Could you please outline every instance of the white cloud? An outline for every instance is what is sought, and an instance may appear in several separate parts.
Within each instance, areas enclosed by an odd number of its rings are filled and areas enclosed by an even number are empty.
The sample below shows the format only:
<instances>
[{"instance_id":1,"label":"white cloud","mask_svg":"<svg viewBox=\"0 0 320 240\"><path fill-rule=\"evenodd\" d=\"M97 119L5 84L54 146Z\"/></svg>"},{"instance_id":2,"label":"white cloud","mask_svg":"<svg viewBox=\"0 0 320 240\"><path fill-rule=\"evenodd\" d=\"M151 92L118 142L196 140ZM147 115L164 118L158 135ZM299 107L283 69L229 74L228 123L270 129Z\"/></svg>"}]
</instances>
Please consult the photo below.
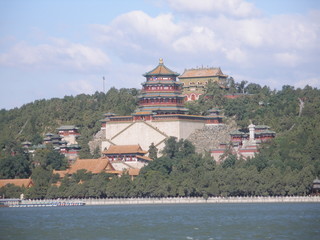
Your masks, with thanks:
<instances>
[{"instance_id":1,"label":"white cloud","mask_svg":"<svg viewBox=\"0 0 320 240\"><path fill-rule=\"evenodd\" d=\"M212 52L217 51L221 44L215 36L215 33L210 29L206 27L200 26L196 26L192 28L190 32L187 32L184 36L184 34L175 40L172 45L174 50L178 52L198 53L202 52Z\"/></svg>"},{"instance_id":2,"label":"white cloud","mask_svg":"<svg viewBox=\"0 0 320 240\"><path fill-rule=\"evenodd\" d=\"M221 66L222 70L231 69L230 75L247 76L243 79L256 79L260 83L270 84L281 87L282 83L293 84L300 77L292 72L293 66L297 72L306 71L312 72L315 65L319 62L320 46L317 41L320 37L320 20L318 15L314 12L303 15L299 14L294 14L252 17L256 10L253 6L250 13L239 18L226 14L223 9L232 8L232 4L239 6L246 1L204 1L200 4L194 5L196 1L187 0L182 3L178 1L168 1L174 9L180 5L179 12L185 15L161 14L154 17L140 11L135 11L124 14L116 18L108 25L95 25L94 35L98 38L102 48L113 51L120 61L131 62L146 66L151 62L155 64L160 56L175 63L175 65L167 65L174 70L180 72L185 68L195 67L201 65ZM189 14L192 9L196 12L207 11L216 11L223 14L200 14L195 17Z\"/></svg>"},{"instance_id":3,"label":"white cloud","mask_svg":"<svg viewBox=\"0 0 320 240\"><path fill-rule=\"evenodd\" d=\"M0 65L18 67L26 67L37 68L52 69L58 68L84 71L95 68L101 68L110 61L107 55L99 49L76 43L71 43L61 39L51 39L50 43L36 45L34 46L24 42L17 43L10 49L6 53L0 54Z\"/></svg>"},{"instance_id":4,"label":"white cloud","mask_svg":"<svg viewBox=\"0 0 320 240\"><path fill-rule=\"evenodd\" d=\"M152 17L141 11L134 11L121 15L116 18L108 25L96 25L92 26L97 42L101 44L101 47L109 49L124 61L139 62L151 56L154 57L163 54L163 49L170 48L171 42L176 39L183 30L183 26L175 24L173 20L173 16L170 14L161 14L155 17Z\"/></svg>"},{"instance_id":5,"label":"white cloud","mask_svg":"<svg viewBox=\"0 0 320 240\"><path fill-rule=\"evenodd\" d=\"M255 8L253 4L242 0L203 0L199 1L191 0L167 0L168 4L175 10L181 12L196 13L205 14L203 13L211 14L215 13L238 17L247 17L256 16L261 13Z\"/></svg>"},{"instance_id":6,"label":"white cloud","mask_svg":"<svg viewBox=\"0 0 320 240\"><path fill-rule=\"evenodd\" d=\"M131 47L134 42L140 45L147 41L151 39L160 43L167 43L171 41L175 36L179 34L182 30L181 26L177 25L173 22L173 16L170 14L162 14L153 18L147 14L141 11L133 11L119 16L112 21L110 25L107 26L97 25L92 26L103 34L99 40L117 42L117 40L122 40L126 39L129 43L127 44Z\"/></svg>"},{"instance_id":7,"label":"white cloud","mask_svg":"<svg viewBox=\"0 0 320 240\"><path fill-rule=\"evenodd\" d=\"M227 59L233 62L238 63L246 63L247 61L247 57L246 53L242 50L238 48L230 49L225 49L224 47L223 51L225 54Z\"/></svg>"},{"instance_id":8,"label":"white cloud","mask_svg":"<svg viewBox=\"0 0 320 240\"><path fill-rule=\"evenodd\" d=\"M60 85L60 89L65 91L67 89L72 90L70 91L74 94L78 94L85 93L90 94L94 93L97 89L95 85L94 87L93 85L90 81L86 80L77 80L75 81L71 81Z\"/></svg>"},{"instance_id":9,"label":"white cloud","mask_svg":"<svg viewBox=\"0 0 320 240\"><path fill-rule=\"evenodd\" d=\"M320 78L318 77L313 77L315 78L310 78L299 80L293 85L297 88L303 88L307 85L315 87L320 88Z\"/></svg>"},{"instance_id":10,"label":"white cloud","mask_svg":"<svg viewBox=\"0 0 320 240\"><path fill-rule=\"evenodd\" d=\"M296 54L288 52L284 52L280 53L275 53L274 55L276 62L281 63L279 64L284 65L290 67L294 67L298 65L300 59L299 58Z\"/></svg>"}]
</instances>

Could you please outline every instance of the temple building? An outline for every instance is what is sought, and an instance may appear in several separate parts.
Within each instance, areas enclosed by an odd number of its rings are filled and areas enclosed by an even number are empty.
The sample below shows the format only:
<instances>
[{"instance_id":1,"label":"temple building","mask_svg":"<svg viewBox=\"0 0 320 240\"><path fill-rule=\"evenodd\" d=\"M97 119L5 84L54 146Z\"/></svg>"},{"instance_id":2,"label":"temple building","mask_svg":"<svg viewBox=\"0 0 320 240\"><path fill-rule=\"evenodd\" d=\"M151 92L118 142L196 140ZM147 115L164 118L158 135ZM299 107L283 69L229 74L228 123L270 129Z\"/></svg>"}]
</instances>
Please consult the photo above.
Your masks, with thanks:
<instances>
[{"instance_id":1,"label":"temple building","mask_svg":"<svg viewBox=\"0 0 320 240\"><path fill-rule=\"evenodd\" d=\"M110 162L115 170L122 172L130 171L129 173L133 171L135 171L138 175L140 170L140 169L148 164L152 159L144 155L148 153L148 152L143 150L140 146L141 145L111 145L108 149L102 152L102 155L110 160Z\"/></svg>"},{"instance_id":2,"label":"temple building","mask_svg":"<svg viewBox=\"0 0 320 240\"><path fill-rule=\"evenodd\" d=\"M108 158L100 158L98 159L77 159L74 163L70 165L68 169L64 170L55 170L54 169L53 174L57 174L62 178L66 176L69 176L75 173L80 170L85 170L94 174L98 174L102 172L106 173L115 174L117 175L123 173L120 171L115 170L113 166L111 164Z\"/></svg>"},{"instance_id":3,"label":"temple building","mask_svg":"<svg viewBox=\"0 0 320 240\"><path fill-rule=\"evenodd\" d=\"M62 141L62 137L59 134L47 133L45 135L45 139L44 137L43 142L45 144L51 144L55 147L59 148L59 146L67 142Z\"/></svg>"},{"instance_id":4,"label":"temple building","mask_svg":"<svg viewBox=\"0 0 320 240\"><path fill-rule=\"evenodd\" d=\"M164 147L164 143L167 138L171 136L177 137L177 139L186 138L197 129L201 129L205 126L210 125L222 124L222 117L216 111L207 116L188 115L188 111L184 106L184 97L182 94L182 84L176 80L179 74L171 70L165 66L161 58L159 64L153 69L143 75L147 81L142 83L142 90L138 100L139 106L135 112L130 116L117 116L111 113L105 114L105 118L101 120L102 124L102 128L106 134L101 146L103 151L108 149L113 145L140 145L142 149L148 149L152 142L160 150Z\"/></svg>"},{"instance_id":5,"label":"temple building","mask_svg":"<svg viewBox=\"0 0 320 240\"><path fill-rule=\"evenodd\" d=\"M76 126L72 125L64 125L57 128L58 133L64 141L68 142L68 144L77 144L76 138L80 136L79 130Z\"/></svg>"},{"instance_id":6,"label":"temple building","mask_svg":"<svg viewBox=\"0 0 320 240\"><path fill-rule=\"evenodd\" d=\"M313 181L312 188L312 194L316 195L320 195L320 179L319 181L318 177Z\"/></svg>"},{"instance_id":7,"label":"temple building","mask_svg":"<svg viewBox=\"0 0 320 240\"><path fill-rule=\"evenodd\" d=\"M203 68L190 69L186 69L183 74L178 77L180 82L183 84L183 94L185 97L187 101L189 101L198 100L200 95L204 94L205 92L205 88L206 86L210 81L218 83L221 87L225 87L228 75L223 74L220 68L205 68L201 67Z\"/></svg>"},{"instance_id":8,"label":"temple building","mask_svg":"<svg viewBox=\"0 0 320 240\"><path fill-rule=\"evenodd\" d=\"M119 161L132 163L137 162L146 163L150 161L152 161L153 160L149 158L144 155L148 153L148 151L144 151L140 146L141 145L116 145L118 146L111 145L108 149L102 152L103 156L108 157L108 159L112 162Z\"/></svg>"},{"instance_id":9,"label":"temple building","mask_svg":"<svg viewBox=\"0 0 320 240\"><path fill-rule=\"evenodd\" d=\"M103 158L95 159L77 159L74 163L70 165L68 169L64 170L55 170L54 169L53 174L58 174L60 178L64 178L66 176L70 176L75 173L76 173L80 170L87 170L85 171L90 172L93 174L106 173L111 174L117 176L121 176L124 174L128 174L131 178L132 179L139 174L140 169L127 166L124 168L119 169L119 165L118 167L116 163L111 161L106 157L101 157ZM60 181L57 185L61 185Z\"/></svg>"},{"instance_id":10,"label":"temple building","mask_svg":"<svg viewBox=\"0 0 320 240\"><path fill-rule=\"evenodd\" d=\"M60 152L62 154L67 158L69 162L71 162L75 161L78 157L78 152L79 152L81 148L78 144L76 139L80 136L79 129L73 125L64 125L57 128L57 130L58 134L50 133L46 133L44 138L43 140L43 144L39 145L33 145L32 147L30 142L23 142L22 144L25 149L30 153L34 153L36 150L40 149L44 149L46 148L48 144L52 145L55 150ZM36 166L39 163L35 163Z\"/></svg>"},{"instance_id":11,"label":"temple building","mask_svg":"<svg viewBox=\"0 0 320 240\"><path fill-rule=\"evenodd\" d=\"M154 69L144 74L143 76L146 77L146 82L142 83L143 88L141 92L141 96L139 98L139 107L134 115L137 120L141 114L143 116L146 114L186 114L188 110L184 106L184 98L181 94L182 84L176 81L176 78L179 74L170 70L163 64L163 60L160 59L159 65Z\"/></svg>"},{"instance_id":12,"label":"temple building","mask_svg":"<svg viewBox=\"0 0 320 240\"><path fill-rule=\"evenodd\" d=\"M259 144L267 141L274 138L276 134L274 131L271 131L269 126L264 125L249 125L249 131L252 135L251 138L255 140L255 142ZM230 133L231 138L231 142L236 143L240 143L238 144L242 145L244 141L249 140L249 134L245 132L238 130L236 130ZM250 126L254 129L250 132Z\"/></svg>"},{"instance_id":13,"label":"temple building","mask_svg":"<svg viewBox=\"0 0 320 240\"><path fill-rule=\"evenodd\" d=\"M224 143L219 144L219 148L210 150L211 155L215 161L220 162L225 159L221 159L225 156L226 150L233 154L245 159L254 157L255 155L259 153L259 145L264 142L268 141L271 139L275 138L276 134L274 131L271 131L269 126L263 125L258 125L250 124L248 127L249 132L245 132L238 130L236 130L230 133L230 144Z\"/></svg>"},{"instance_id":14,"label":"temple building","mask_svg":"<svg viewBox=\"0 0 320 240\"><path fill-rule=\"evenodd\" d=\"M10 184L20 187L30 188L31 187L34 185L32 179L30 178L26 179L0 179L0 188L4 187L5 186Z\"/></svg>"}]
</instances>

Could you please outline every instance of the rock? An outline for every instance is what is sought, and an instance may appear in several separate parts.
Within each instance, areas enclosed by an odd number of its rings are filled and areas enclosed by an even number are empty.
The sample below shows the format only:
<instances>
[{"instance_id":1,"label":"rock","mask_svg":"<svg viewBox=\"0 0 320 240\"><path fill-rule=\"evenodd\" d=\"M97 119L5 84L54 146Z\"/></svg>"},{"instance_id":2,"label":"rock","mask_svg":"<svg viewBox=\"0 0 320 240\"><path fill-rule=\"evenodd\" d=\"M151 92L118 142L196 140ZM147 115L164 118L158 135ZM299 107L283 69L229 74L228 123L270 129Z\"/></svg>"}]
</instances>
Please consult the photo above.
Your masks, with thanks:
<instances>
[{"instance_id":1,"label":"rock","mask_svg":"<svg viewBox=\"0 0 320 240\"><path fill-rule=\"evenodd\" d=\"M219 125L210 125L197 130L188 137L187 140L191 141L195 146L196 150L196 152L200 153L204 153L212 149L217 148L219 147L220 143L226 143L230 142L230 132L237 129L237 127L235 121L231 120L225 123L227 124Z\"/></svg>"},{"instance_id":2,"label":"rock","mask_svg":"<svg viewBox=\"0 0 320 240\"><path fill-rule=\"evenodd\" d=\"M105 137L105 129L102 129L96 133L91 141L89 141L88 146L89 144L90 153L93 154L96 148L99 147L100 151L101 152L102 152L101 145L103 139L104 141Z\"/></svg>"}]
</instances>

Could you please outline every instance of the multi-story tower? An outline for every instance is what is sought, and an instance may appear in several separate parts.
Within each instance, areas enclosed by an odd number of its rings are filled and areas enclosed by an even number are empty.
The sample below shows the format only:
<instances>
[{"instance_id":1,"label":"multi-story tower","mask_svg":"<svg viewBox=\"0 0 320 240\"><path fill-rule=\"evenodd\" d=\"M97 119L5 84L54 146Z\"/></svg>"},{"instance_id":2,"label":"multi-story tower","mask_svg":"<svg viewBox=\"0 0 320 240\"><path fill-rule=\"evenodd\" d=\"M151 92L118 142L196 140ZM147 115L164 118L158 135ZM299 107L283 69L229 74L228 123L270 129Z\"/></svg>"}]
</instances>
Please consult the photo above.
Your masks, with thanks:
<instances>
[{"instance_id":1,"label":"multi-story tower","mask_svg":"<svg viewBox=\"0 0 320 240\"><path fill-rule=\"evenodd\" d=\"M130 116L117 116L111 113L105 114L105 119L101 120L102 128L105 132L105 138L102 142L101 147L103 151L113 145L140 145L143 150L147 150L152 143L160 150L163 149L165 140L169 137L173 136L179 139L185 139L197 129L201 129L205 126L216 125L222 123L222 118L217 110L212 110L208 116L188 115L187 110L184 106L184 97L181 93L183 84L175 80L179 74L171 70L165 66L161 58L159 64L152 70L143 75L146 79L142 86L138 109Z\"/></svg>"},{"instance_id":2,"label":"multi-story tower","mask_svg":"<svg viewBox=\"0 0 320 240\"><path fill-rule=\"evenodd\" d=\"M146 77L146 82L142 83L143 88L141 94L139 98L139 107L134 115L157 114L186 114L188 110L184 106L184 96L180 93L182 93L182 83L177 82L176 78L179 74L171 70L165 66L162 59L160 59L158 66L152 70L144 74L143 76Z\"/></svg>"}]
</instances>

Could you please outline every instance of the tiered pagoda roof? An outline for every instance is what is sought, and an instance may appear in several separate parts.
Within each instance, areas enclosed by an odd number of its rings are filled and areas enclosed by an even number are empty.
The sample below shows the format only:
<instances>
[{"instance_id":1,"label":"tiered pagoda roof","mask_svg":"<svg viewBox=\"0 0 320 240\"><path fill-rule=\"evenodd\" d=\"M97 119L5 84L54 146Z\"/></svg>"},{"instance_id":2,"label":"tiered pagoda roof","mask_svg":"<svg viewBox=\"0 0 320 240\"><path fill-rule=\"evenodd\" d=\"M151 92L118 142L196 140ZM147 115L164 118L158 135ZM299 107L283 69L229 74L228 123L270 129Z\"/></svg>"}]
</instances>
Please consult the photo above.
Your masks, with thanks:
<instances>
[{"instance_id":1,"label":"tiered pagoda roof","mask_svg":"<svg viewBox=\"0 0 320 240\"><path fill-rule=\"evenodd\" d=\"M142 75L146 77L151 76L179 76L179 73L175 72L171 70L167 67L164 65L162 57L161 59L160 57L158 66L156 67L152 70Z\"/></svg>"},{"instance_id":2,"label":"tiered pagoda roof","mask_svg":"<svg viewBox=\"0 0 320 240\"><path fill-rule=\"evenodd\" d=\"M184 106L184 96L180 93L182 93L182 84L176 81L177 76L179 76L179 73L173 71L168 68L164 64L161 58L158 65L152 70L142 75L146 77L146 82L142 83L143 88L140 96L139 97L139 107L134 115L139 115L148 113L151 114L186 114L188 110Z\"/></svg>"}]
</instances>

